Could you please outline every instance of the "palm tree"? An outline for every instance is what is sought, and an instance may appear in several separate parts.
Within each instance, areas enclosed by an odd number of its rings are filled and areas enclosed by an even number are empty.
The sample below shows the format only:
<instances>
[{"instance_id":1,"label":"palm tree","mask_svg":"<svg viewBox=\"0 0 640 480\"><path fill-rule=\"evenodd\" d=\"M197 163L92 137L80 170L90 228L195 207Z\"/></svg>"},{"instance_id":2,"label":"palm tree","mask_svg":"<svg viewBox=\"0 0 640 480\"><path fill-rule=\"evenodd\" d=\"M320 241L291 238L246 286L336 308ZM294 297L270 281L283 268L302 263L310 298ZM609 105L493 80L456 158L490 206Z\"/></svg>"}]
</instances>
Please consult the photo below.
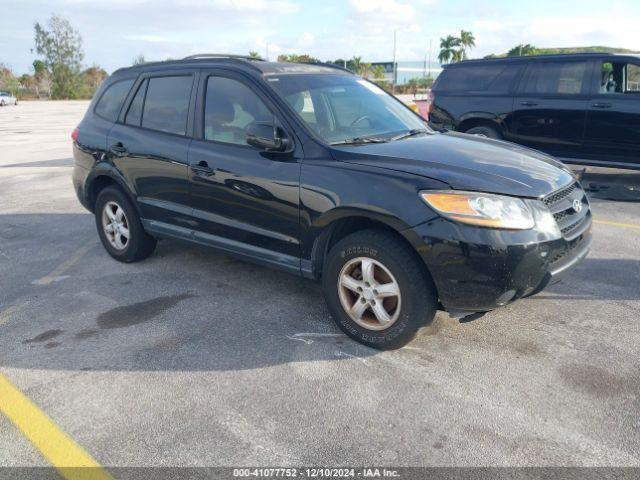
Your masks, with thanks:
<instances>
[{"instance_id":1,"label":"palm tree","mask_svg":"<svg viewBox=\"0 0 640 480\"><path fill-rule=\"evenodd\" d=\"M385 68L381 65L375 65L377 66L371 68L371 72L373 75L374 79L378 79L379 80L384 79L385 75Z\"/></svg>"},{"instance_id":2,"label":"palm tree","mask_svg":"<svg viewBox=\"0 0 640 480\"><path fill-rule=\"evenodd\" d=\"M454 50L452 57L452 62L459 62L466 59L466 53L463 47Z\"/></svg>"},{"instance_id":3,"label":"palm tree","mask_svg":"<svg viewBox=\"0 0 640 480\"><path fill-rule=\"evenodd\" d=\"M441 64L445 64L451 61L457 61L454 59L456 54L457 48L460 44L460 39L453 36L449 35L445 38L440 38L440 51L438 57Z\"/></svg>"},{"instance_id":4,"label":"palm tree","mask_svg":"<svg viewBox=\"0 0 640 480\"><path fill-rule=\"evenodd\" d=\"M466 50L475 47L475 38L472 32L470 31L461 30L459 39L460 41L460 49L462 52L461 59L466 59L467 57Z\"/></svg>"},{"instance_id":5,"label":"palm tree","mask_svg":"<svg viewBox=\"0 0 640 480\"><path fill-rule=\"evenodd\" d=\"M254 51L249 51L249 55L248 56L253 59L257 59L261 60L262 59L258 52Z\"/></svg>"},{"instance_id":6,"label":"palm tree","mask_svg":"<svg viewBox=\"0 0 640 480\"><path fill-rule=\"evenodd\" d=\"M366 77L369 73L371 68L371 64L362 61L362 57L358 56L354 56L350 62L352 69L355 73L361 76L365 76Z\"/></svg>"}]
</instances>

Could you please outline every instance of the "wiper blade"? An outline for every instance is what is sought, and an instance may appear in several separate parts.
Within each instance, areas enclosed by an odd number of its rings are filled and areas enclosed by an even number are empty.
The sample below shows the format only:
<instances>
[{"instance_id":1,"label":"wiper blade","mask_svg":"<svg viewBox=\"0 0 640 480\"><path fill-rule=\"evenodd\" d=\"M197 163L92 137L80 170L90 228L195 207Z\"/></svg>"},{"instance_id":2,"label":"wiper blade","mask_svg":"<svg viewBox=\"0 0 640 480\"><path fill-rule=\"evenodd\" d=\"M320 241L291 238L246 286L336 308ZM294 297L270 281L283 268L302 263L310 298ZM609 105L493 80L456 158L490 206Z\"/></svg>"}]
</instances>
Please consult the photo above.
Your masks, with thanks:
<instances>
[{"instance_id":1,"label":"wiper blade","mask_svg":"<svg viewBox=\"0 0 640 480\"><path fill-rule=\"evenodd\" d=\"M343 145L355 144L378 143L384 143L388 142L388 140L376 137L354 137L356 138L341 140L343 141L332 142L331 145Z\"/></svg>"},{"instance_id":2,"label":"wiper blade","mask_svg":"<svg viewBox=\"0 0 640 480\"><path fill-rule=\"evenodd\" d=\"M428 133L428 130L424 129L413 129L390 138L390 141L394 141L402 139L421 134L426 133Z\"/></svg>"}]
</instances>

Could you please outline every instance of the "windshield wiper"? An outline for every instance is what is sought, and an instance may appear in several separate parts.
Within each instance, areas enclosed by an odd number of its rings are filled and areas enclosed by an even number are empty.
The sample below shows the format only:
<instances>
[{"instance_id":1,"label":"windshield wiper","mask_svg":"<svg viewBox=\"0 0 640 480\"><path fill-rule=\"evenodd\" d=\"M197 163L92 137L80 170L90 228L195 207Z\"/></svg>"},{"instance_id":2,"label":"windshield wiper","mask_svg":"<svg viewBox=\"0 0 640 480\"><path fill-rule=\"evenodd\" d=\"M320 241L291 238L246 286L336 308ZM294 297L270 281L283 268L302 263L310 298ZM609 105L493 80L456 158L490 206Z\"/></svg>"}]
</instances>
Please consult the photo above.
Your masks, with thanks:
<instances>
[{"instance_id":1,"label":"windshield wiper","mask_svg":"<svg viewBox=\"0 0 640 480\"><path fill-rule=\"evenodd\" d=\"M407 131L395 136L390 138L389 141L394 141L399 140L413 136L424 133L428 133L428 130L424 129L412 129L408 131Z\"/></svg>"},{"instance_id":2,"label":"windshield wiper","mask_svg":"<svg viewBox=\"0 0 640 480\"><path fill-rule=\"evenodd\" d=\"M385 143L389 141L387 140L376 137L354 137L356 138L347 139L331 143L331 145L346 145L355 144L380 143Z\"/></svg>"}]
</instances>

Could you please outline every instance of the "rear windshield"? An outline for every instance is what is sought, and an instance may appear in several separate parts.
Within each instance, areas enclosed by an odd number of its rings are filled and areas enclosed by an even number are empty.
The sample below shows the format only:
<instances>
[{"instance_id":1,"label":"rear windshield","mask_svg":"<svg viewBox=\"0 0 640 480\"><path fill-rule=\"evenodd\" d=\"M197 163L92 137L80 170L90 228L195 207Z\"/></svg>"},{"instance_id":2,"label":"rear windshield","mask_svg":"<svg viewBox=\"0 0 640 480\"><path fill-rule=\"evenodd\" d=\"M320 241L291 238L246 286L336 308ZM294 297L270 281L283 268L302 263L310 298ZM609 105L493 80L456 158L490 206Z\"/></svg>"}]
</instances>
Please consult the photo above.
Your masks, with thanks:
<instances>
[{"instance_id":1,"label":"rear windshield","mask_svg":"<svg viewBox=\"0 0 640 480\"><path fill-rule=\"evenodd\" d=\"M437 83L434 88L435 91L448 92L463 92L467 91L476 92L508 93L513 82L521 67L520 65L508 64L503 64L457 66L445 69L439 77Z\"/></svg>"},{"instance_id":2,"label":"rear windshield","mask_svg":"<svg viewBox=\"0 0 640 480\"><path fill-rule=\"evenodd\" d=\"M95 113L107 120L115 121L126 97L134 82L134 78L126 80L118 81L107 87L95 107Z\"/></svg>"}]
</instances>

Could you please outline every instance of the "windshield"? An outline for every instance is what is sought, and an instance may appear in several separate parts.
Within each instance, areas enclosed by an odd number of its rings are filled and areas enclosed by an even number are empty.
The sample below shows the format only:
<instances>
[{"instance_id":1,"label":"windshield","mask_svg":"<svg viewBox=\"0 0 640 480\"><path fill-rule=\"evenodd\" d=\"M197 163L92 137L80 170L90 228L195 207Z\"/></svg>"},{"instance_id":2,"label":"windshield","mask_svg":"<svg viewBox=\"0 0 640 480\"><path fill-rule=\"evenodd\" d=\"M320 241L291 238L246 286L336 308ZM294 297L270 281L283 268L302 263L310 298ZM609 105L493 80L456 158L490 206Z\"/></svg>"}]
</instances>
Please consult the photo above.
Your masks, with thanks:
<instances>
[{"instance_id":1,"label":"windshield","mask_svg":"<svg viewBox=\"0 0 640 480\"><path fill-rule=\"evenodd\" d=\"M356 76L338 75L288 74L266 77L267 81L273 88L297 113L306 124L318 135L328 143L332 144L347 143L365 143L389 141L428 131L427 124L400 103L377 86Z\"/></svg>"}]
</instances>

